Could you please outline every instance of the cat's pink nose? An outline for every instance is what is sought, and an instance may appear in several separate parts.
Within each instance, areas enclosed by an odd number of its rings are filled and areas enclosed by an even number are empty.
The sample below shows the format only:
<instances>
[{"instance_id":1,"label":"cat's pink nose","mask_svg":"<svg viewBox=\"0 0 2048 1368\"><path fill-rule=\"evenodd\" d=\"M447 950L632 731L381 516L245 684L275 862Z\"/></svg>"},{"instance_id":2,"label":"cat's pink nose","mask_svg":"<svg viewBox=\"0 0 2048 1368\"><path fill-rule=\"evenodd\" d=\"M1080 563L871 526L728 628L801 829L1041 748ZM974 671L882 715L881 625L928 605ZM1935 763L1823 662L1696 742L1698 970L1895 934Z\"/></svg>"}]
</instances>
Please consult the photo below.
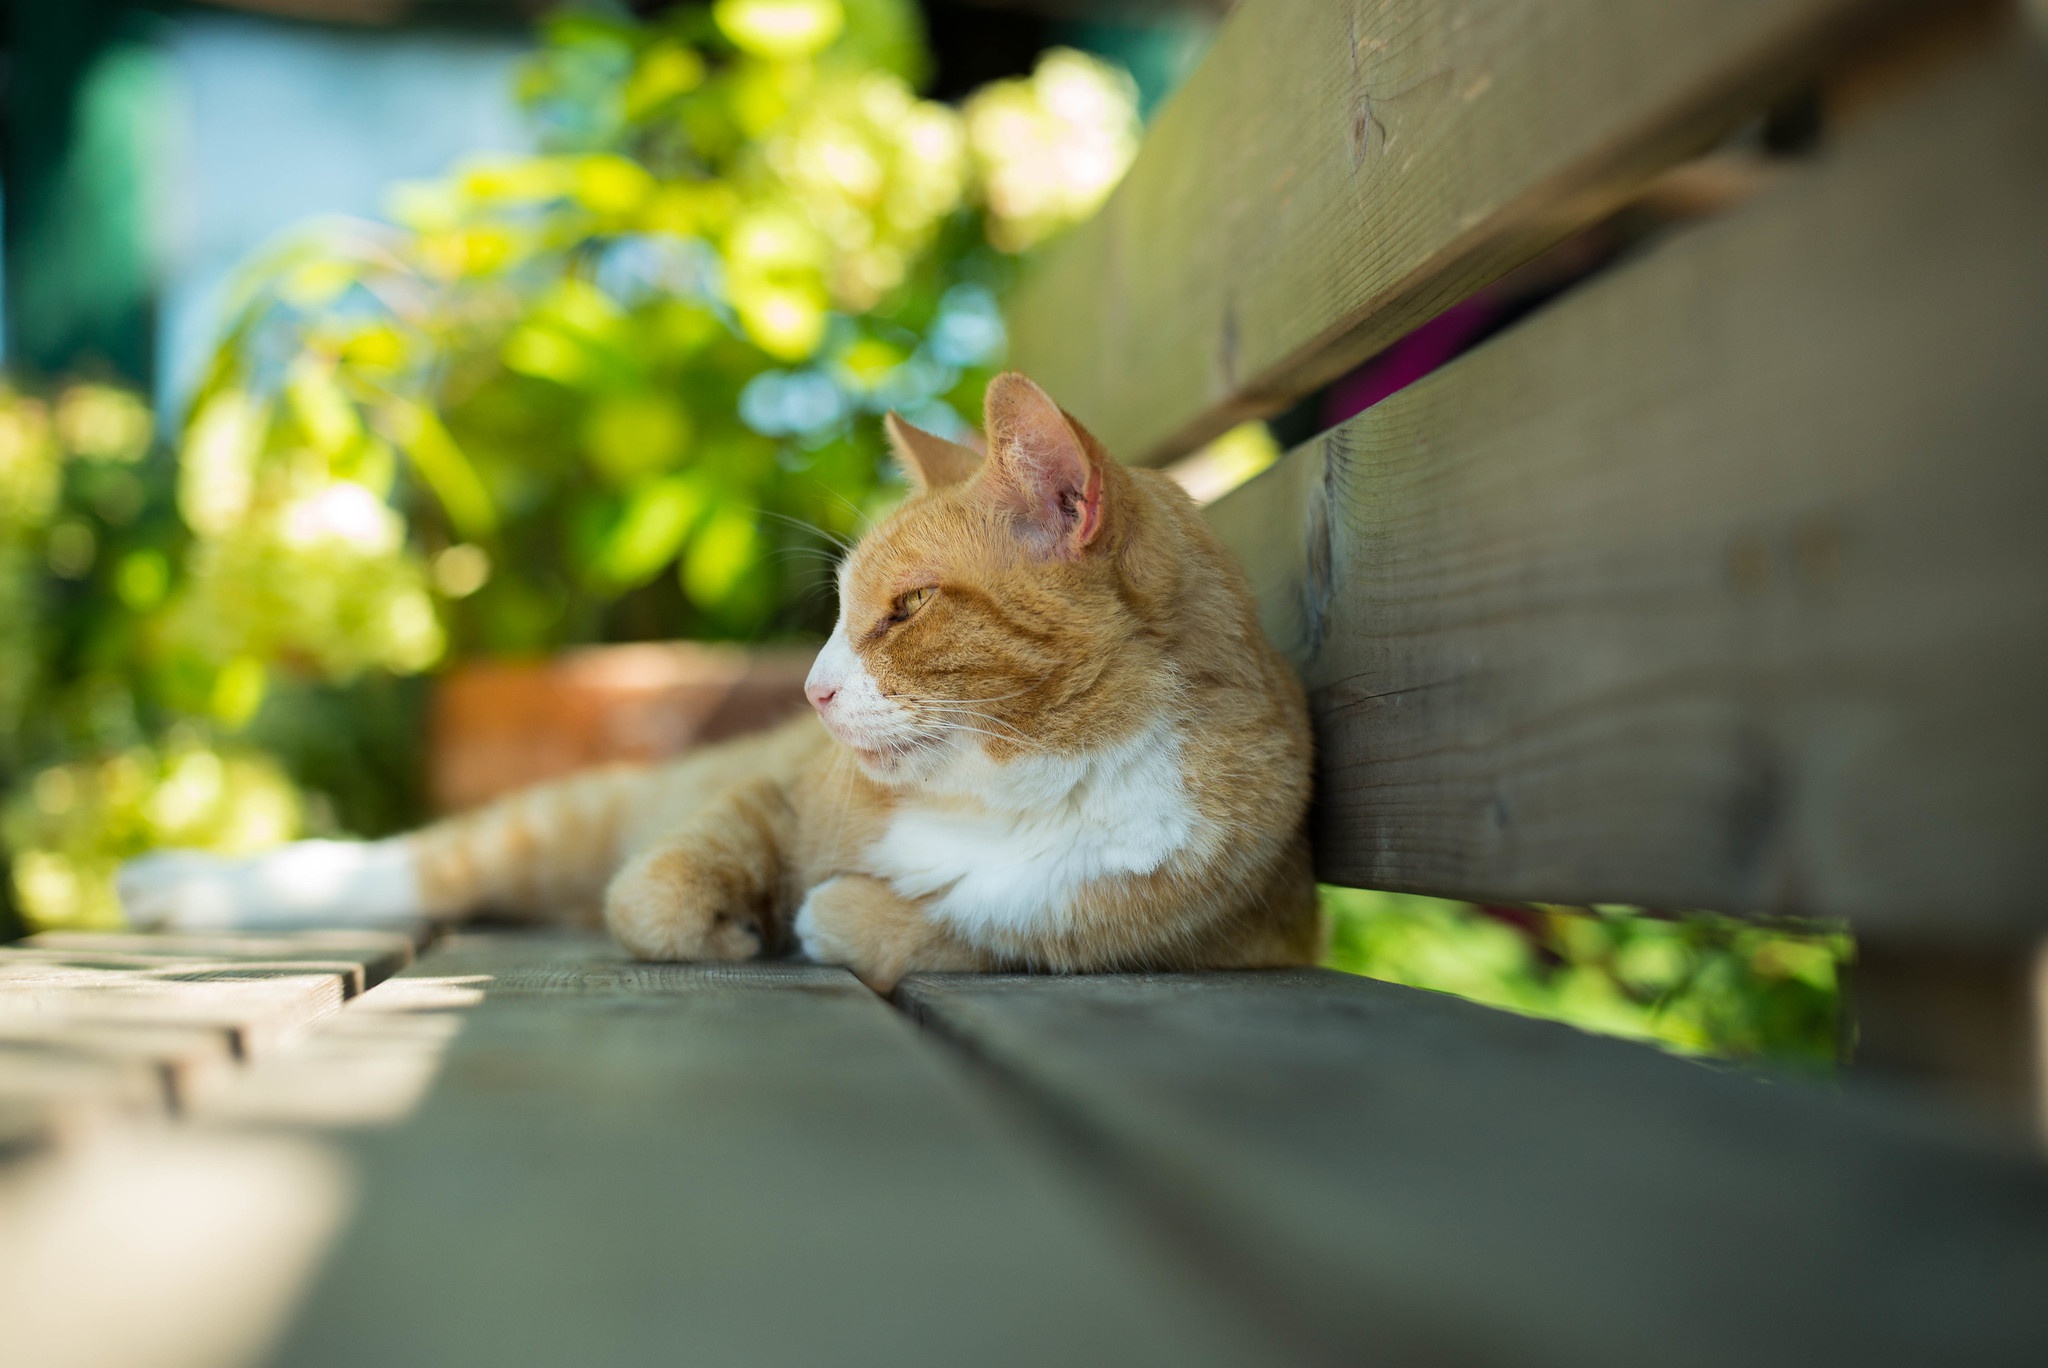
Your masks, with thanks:
<instances>
[{"instance_id":1,"label":"cat's pink nose","mask_svg":"<svg viewBox=\"0 0 2048 1368\"><path fill-rule=\"evenodd\" d=\"M831 703L838 691L837 685L814 681L808 681L805 687L805 695L813 706L821 711Z\"/></svg>"}]
</instances>

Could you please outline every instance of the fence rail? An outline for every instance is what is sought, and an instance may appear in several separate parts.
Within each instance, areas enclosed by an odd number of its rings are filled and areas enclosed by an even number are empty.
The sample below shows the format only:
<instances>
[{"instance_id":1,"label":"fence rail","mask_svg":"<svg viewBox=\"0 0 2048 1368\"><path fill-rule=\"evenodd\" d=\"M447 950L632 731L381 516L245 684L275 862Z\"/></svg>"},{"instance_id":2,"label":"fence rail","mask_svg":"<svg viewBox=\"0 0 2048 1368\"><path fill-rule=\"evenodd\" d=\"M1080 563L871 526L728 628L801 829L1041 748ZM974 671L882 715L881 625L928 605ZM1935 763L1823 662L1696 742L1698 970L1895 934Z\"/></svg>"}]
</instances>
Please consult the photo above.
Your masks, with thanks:
<instances>
[{"instance_id":1,"label":"fence rail","mask_svg":"<svg viewBox=\"0 0 2048 1368\"><path fill-rule=\"evenodd\" d=\"M1903 6L1892 0L1551 0L1472 0L1422 5L1363 0L1246 0L1225 24L1205 62L1161 114L1135 167L1101 214L1030 277L1011 310L1013 357L1129 462L1151 465L1183 453L1242 419L1269 413L1348 368L1471 291L1605 213L1661 168L1705 146L1775 96L1808 79L1863 30Z\"/></svg>"},{"instance_id":2,"label":"fence rail","mask_svg":"<svg viewBox=\"0 0 2048 1368\"><path fill-rule=\"evenodd\" d=\"M2038 930L2048 921L2048 634L2048 467L2041 440L2048 427L2048 63L2032 40L2014 42L1866 126L1777 191L1729 218L1685 233L1305 447L1213 509L1213 520L1251 570L1269 631L1305 672L1320 732L1319 851L1326 879L1452 895L1833 916L1900 933Z\"/></svg>"}]
</instances>

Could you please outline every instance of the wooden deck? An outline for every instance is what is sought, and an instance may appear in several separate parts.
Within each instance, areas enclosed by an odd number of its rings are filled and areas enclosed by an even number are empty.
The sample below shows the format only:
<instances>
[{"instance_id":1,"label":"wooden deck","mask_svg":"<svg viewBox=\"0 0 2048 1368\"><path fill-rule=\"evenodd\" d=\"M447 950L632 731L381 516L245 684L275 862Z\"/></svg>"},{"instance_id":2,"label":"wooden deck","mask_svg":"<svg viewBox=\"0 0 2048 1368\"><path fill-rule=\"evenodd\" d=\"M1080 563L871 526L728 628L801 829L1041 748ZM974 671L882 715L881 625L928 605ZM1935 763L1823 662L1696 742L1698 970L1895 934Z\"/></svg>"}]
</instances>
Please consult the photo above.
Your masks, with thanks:
<instances>
[{"instance_id":1,"label":"wooden deck","mask_svg":"<svg viewBox=\"0 0 2048 1368\"><path fill-rule=\"evenodd\" d=\"M1571 1364L2040 1363L2048 1327L2048 1169L1885 1091L1717 1069L1411 990L1325 972L1076 978L930 977L909 981L892 1007L834 968L639 966L595 936L508 934L455 936L394 975L405 943L369 936L164 943L44 938L0 956L0 1110L10 1128L0 1178L0 1321L34 1365L591 1364Z\"/></svg>"}]
</instances>

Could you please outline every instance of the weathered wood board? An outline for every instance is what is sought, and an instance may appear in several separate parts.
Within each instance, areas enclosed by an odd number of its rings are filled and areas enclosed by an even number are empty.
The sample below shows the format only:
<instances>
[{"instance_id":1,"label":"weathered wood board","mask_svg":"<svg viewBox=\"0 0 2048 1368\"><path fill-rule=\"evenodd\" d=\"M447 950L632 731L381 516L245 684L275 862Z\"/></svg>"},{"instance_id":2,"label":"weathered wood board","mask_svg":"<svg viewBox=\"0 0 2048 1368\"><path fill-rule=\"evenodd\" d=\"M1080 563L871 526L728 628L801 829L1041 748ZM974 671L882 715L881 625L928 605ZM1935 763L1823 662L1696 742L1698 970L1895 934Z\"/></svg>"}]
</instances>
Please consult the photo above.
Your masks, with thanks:
<instances>
[{"instance_id":1,"label":"weathered wood board","mask_svg":"<svg viewBox=\"0 0 2048 1368\"><path fill-rule=\"evenodd\" d=\"M338 929L323 929L272 935L223 933L218 935L87 932L45 932L33 935L8 949L100 956L135 956L157 961L196 961L214 964L282 963L345 966L350 994L359 993L409 965L415 954L414 938L394 932Z\"/></svg>"},{"instance_id":2,"label":"weathered wood board","mask_svg":"<svg viewBox=\"0 0 2048 1368\"><path fill-rule=\"evenodd\" d=\"M1212 509L1214 524L1247 563L1269 632L1300 666L1314 699L1321 769L1316 833L1322 876L1334 882L1461 896L1841 917L1903 935L2033 935L2048 919L2048 543L2048 236L2048 64L2038 43L2018 39L1900 109L1748 209L1668 242L1304 448Z\"/></svg>"},{"instance_id":3,"label":"weathered wood board","mask_svg":"<svg viewBox=\"0 0 2048 1368\"><path fill-rule=\"evenodd\" d=\"M185 1112L247 1059L269 1054L410 959L412 944L405 936L339 931L264 937L174 937L50 933L0 949L0 1103L9 1118L0 1147L22 1152L93 1129L109 1118L146 1112Z\"/></svg>"},{"instance_id":4,"label":"weathered wood board","mask_svg":"<svg viewBox=\"0 0 2048 1368\"><path fill-rule=\"evenodd\" d=\"M1871 21L1908 6L1876 0L1667 0L1653 5L1602 0L1455 0L1392 5L1380 0L1244 0L1225 23L1203 63L1156 119L1137 162L1097 218L1059 245L1023 285L1010 308L1011 361L1043 384L1127 462L1153 464L1185 452L1237 422L1282 408L1550 244L1602 216L1659 170L1698 150L1819 69Z\"/></svg>"},{"instance_id":5,"label":"weathered wood board","mask_svg":"<svg viewBox=\"0 0 2048 1368\"><path fill-rule=\"evenodd\" d=\"M208 1028L223 1034L238 1057L253 1057L284 1044L344 1002L347 977L344 971L307 971L303 965L280 969L240 967L184 970L156 965L103 968L0 958L0 1017L29 1017L85 1024L118 1024Z\"/></svg>"},{"instance_id":6,"label":"weathered wood board","mask_svg":"<svg viewBox=\"0 0 2048 1368\"><path fill-rule=\"evenodd\" d=\"M989 1112L946 1058L844 972L808 966L635 966L601 938L458 937L342 1013L341 1021L411 983L447 991L440 1011L460 1018L431 1091L414 1115L387 1130L337 1131L361 1183L361 1206L273 1361L278 1364L601 1365L696 1363L725 1365L1266 1364L1285 1361L1147 1245L1081 1197Z\"/></svg>"},{"instance_id":7,"label":"weathered wood board","mask_svg":"<svg viewBox=\"0 0 2048 1368\"><path fill-rule=\"evenodd\" d=\"M1332 1363L1801 1368L1820 1363L2039 1365L2048 1346L2048 1172L2031 1156L2004 1154L1925 1128L1886 1094L1732 1074L1437 995L1323 971L1060 978L912 977L898 997L930 1027L960 1042L1029 1109L1044 1111L1110 1188L1132 1191L1243 1300L1262 1302L1297 1330L1302 1354Z\"/></svg>"},{"instance_id":8,"label":"weathered wood board","mask_svg":"<svg viewBox=\"0 0 2048 1368\"><path fill-rule=\"evenodd\" d=\"M0 1358L11 1368L247 1368L258 1361L326 1246L346 1204L346 1176L333 1155L290 1137L225 1137L164 1127L101 1128L85 1143L44 1149L0 1167Z\"/></svg>"},{"instance_id":9,"label":"weathered wood board","mask_svg":"<svg viewBox=\"0 0 2048 1368\"><path fill-rule=\"evenodd\" d=\"M8 1061L30 1058L87 1060L98 1065L141 1072L154 1081L152 1104L182 1113L206 1091L222 1082L237 1066L232 1040L226 1032L207 1026L160 1025L142 1022L76 1020L60 1015L0 1012L0 1096L23 1097L22 1078Z\"/></svg>"}]
</instances>

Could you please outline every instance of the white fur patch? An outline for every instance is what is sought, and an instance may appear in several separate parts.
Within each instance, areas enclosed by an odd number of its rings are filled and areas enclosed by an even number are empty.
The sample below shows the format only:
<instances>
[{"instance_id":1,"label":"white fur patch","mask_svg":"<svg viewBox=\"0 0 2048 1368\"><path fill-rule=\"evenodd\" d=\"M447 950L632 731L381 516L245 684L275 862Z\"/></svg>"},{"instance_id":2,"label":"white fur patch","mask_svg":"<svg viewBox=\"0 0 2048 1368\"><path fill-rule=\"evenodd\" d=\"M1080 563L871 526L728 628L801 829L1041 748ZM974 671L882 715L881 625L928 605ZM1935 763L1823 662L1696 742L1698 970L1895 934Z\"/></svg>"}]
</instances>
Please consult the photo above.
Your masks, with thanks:
<instances>
[{"instance_id":1,"label":"white fur patch","mask_svg":"<svg viewBox=\"0 0 2048 1368\"><path fill-rule=\"evenodd\" d=\"M410 847L401 840L370 842L302 841L257 856L235 857L196 851L164 851L127 862L118 873L117 883L123 907L138 928L197 932L257 928L388 925L418 918L425 912Z\"/></svg>"},{"instance_id":2,"label":"white fur patch","mask_svg":"<svg viewBox=\"0 0 2048 1368\"><path fill-rule=\"evenodd\" d=\"M999 765L975 745L960 746L953 764L927 786L934 798L906 800L867 857L870 867L906 897L929 898L932 913L971 940L979 932L1057 929L1070 915L1074 895L1088 883L1107 877L1150 873L1196 839L1199 819L1182 774L1180 739L1164 717L1121 744L1079 756L1024 756Z\"/></svg>"},{"instance_id":3,"label":"white fur patch","mask_svg":"<svg viewBox=\"0 0 2048 1368\"><path fill-rule=\"evenodd\" d=\"M814 698L819 690L831 690L833 698L817 710L828 731L852 750L863 770L878 781L894 785L911 781L923 773L922 767L937 761L930 729L920 725L909 709L885 694L851 643L843 612L832 634L814 662L807 681L807 692Z\"/></svg>"},{"instance_id":4,"label":"white fur patch","mask_svg":"<svg viewBox=\"0 0 2048 1368\"><path fill-rule=\"evenodd\" d=\"M900 729L905 720L901 708L883 695L873 677L851 644L843 614L813 665L808 683L832 688L836 694L824 715L855 733Z\"/></svg>"},{"instance_id":5,"label":"white fur patch","mask_svg":"<svg viewBox=\"0 0 2048 1368\"><path fill-rule=\"evenodd\" d=\"M851 957L851 949L827 932L814 911L818 890L814 888L805 898L792 925L792 930L798 942L802 956L812 962L824 964L843 964Z\"/></svg>"}]
</instances>

